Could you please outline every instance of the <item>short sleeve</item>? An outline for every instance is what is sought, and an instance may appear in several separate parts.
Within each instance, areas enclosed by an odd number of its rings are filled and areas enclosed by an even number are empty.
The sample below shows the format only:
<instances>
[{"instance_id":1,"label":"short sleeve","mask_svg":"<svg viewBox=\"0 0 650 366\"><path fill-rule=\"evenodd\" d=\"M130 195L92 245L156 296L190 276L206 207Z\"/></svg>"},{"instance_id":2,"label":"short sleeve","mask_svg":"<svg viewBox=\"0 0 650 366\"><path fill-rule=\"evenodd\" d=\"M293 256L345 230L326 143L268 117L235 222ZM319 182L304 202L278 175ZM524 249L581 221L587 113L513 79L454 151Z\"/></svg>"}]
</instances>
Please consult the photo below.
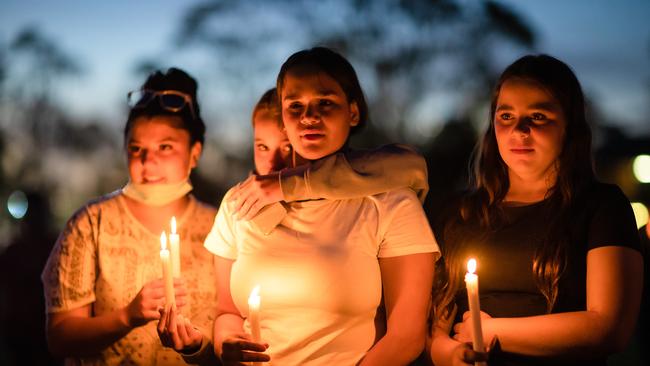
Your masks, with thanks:
<instances>
[{"instance_id":1,"label":"short sleeve","mask_svg":"<svg viewBox=\"0 0 650 366\"><path fill-rule=\"evenodd\" d=\"M91 303L95 302L95 287L97 271L97 259L96 244L97 220L86 206L77 212L67 223L65 228L58 238L56 243L49 257L41 276L44 288L47 312L52 313L75 309Z\"/></svg>"},{"instance_id":2,"label":"short sleeve","mask_svg":"<svg viewBox=\"0 0 650 366\"><path fill-rule=\"evenodd\" d=\"M212 228L205 240L204 246L207 250L216 255L225 258L235 260L237 257L237 250L234 220L233 219L233 215L228 206L227 202L230 195L226 194L222 201L218 211Z\"/></svg>"},{"instance_id":3,"label":"short sleeve","mask_svg":"<svg viewBox=\"0 0 650 366\"><path fill-rule=\"evenodd\" d=\"M621 190L617 186L609 185L603 185L603 188L598 190L597 197L594 198L598 203L593 214L589 228L588 239L588 250L606 246L620 246L632 248L641 251L640 242L637 230L633 211L630 202Z\"/></svg>"},{"instance_id":4,"label":"short sleeve","mask_svg":"<svg viewBox=\"0 0 650 366\"><path fill-rule=\"evenodd\" d=\"M386 193L380 226L380 241L378 257L392 257L423 253L436 253L436 261L440 256L440 251L420 202L413 191L406 189L400 189Z\"/></svg>"}]
</instances>

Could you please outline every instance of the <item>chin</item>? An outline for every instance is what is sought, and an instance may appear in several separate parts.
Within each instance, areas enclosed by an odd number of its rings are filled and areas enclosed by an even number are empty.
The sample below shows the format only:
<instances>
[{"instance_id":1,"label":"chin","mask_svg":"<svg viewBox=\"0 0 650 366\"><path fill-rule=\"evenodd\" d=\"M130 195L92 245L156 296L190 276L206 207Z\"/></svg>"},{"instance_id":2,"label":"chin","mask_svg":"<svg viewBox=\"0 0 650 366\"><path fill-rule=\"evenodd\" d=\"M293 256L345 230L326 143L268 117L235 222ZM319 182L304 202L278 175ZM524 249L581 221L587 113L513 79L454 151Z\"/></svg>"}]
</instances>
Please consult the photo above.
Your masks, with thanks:
<instances>
[{"instance_id":1,"label":"chin","mask_svg":"<svg viewBox=\"0 0 650 366\"><path fill-rule=\"evenodd\" d=\"M296 152L303 158L309 160L316 160L328 155L327 151L321 147L315 146L302 146L301 150L296 149Z\"/></svg>"}]
</instances>

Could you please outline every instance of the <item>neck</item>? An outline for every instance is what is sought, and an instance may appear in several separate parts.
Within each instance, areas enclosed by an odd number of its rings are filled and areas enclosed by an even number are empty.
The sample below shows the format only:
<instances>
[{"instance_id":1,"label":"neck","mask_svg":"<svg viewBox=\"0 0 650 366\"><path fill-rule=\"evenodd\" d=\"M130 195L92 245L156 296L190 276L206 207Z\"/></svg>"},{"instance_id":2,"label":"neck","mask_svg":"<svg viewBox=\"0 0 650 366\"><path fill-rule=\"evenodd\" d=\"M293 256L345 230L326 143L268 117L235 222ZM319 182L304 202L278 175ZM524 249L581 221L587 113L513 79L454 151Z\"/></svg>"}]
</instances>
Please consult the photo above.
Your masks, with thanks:
<instances>
[{"instance_id":1,"label":"neck","mask_svg":"<svg viewBox=\"0 0 650 366\"><path fill-rule=\"evenodd\" d=\"M348 146L347 141L340 149L330 154L321 157L317 159L308 159L303 157L299 154L294 149L292 153L292 157L291 166L292 168L307 164L313 161L321 159L327 156L334 155L338 153L343 151L344 153L348 148Z\"/></svg>"},{"instance_id":2,"label":"neck","mask_svg":"<svg viewBox=\"0 0 650 366\"><path fill-rule=\"evenodd\" d=\"M547 174L539 176L523 176L517 174L511 170L509 170L509 188L504 201L515 204L520 203L524 204L538 202L545 199L550 189L554 186L556 179L555 174Z\"/></svg>"},{"instance_id":3,"label":"neck","mask_svg":"<svg viewBox=\"0 0 650 366\"><path fill-rule=\"evenodd\" d=\"M306 164L312 161L308 159L306 159L301 156L294 150L292 154L291 168L292 167L294 168Z\"/></svg>"},{"instance_id":4,"label":"neck","mask_svg":"<svg viewBox=\"0 0 650 366\"><path fill-rule=\"evenodd\" d=\"M167 204L162 206L152 206L142 202L133 199L125 195L123 195L130 207L134 207L142 211L146 211L155 212L159 211L164 212L169 212L177 216L183 213L190 201L189 194L187 194L182 197Z\"/></svg>"},{"instance_id":5,"label":"neck","mask_svg":"<svg viewBox=\"0 0 650 366\"><path fill-rule=\"evenodd\" d=\"M127 206L135 218L153 233L158 234L164 230L169 232L170 217L175 216L178 220L183 214L187 208L190 202L189 194L162 206L151 206L133 199L127 196L123 195Z\"/></svg>"}]
</instances>

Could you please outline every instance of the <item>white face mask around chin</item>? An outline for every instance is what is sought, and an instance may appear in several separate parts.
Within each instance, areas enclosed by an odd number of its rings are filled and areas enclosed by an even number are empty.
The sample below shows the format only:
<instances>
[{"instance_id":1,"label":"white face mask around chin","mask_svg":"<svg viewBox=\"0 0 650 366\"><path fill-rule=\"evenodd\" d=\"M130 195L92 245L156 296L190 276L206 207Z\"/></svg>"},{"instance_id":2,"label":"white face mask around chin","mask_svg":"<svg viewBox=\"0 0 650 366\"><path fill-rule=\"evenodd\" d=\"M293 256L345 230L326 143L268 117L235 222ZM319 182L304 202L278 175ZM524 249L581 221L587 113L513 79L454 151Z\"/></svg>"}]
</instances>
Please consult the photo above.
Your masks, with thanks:
<instances>
[{"instance_id":1,"label":"white face mask around chin","mask_svg":"<svg viewBox=\"0 0 650 366\"><path fill-rule=\"evenodd\" d=\"M164 184L146 184L134 183L130 180L122 189L122 193L126 196L139 202L152 206L163 206L176 200L184 196L192 190L193 188L187 179L178 183Z\"/></svg>"}]
</instances>

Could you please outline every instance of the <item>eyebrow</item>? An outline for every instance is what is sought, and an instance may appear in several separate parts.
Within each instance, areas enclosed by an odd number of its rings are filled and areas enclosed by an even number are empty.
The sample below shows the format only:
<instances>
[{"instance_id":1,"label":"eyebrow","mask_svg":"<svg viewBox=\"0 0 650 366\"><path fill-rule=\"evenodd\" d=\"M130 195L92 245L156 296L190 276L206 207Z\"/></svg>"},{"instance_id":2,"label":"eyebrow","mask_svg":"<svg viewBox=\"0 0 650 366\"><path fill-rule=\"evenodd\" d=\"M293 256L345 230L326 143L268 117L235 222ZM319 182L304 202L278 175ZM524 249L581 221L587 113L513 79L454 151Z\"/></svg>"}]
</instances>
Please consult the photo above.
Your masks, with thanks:
<instances>
[{"instance_id":1,"label":"eyebrow","mask_svg":"<svg viewBox=\"0 0 650 366\"><path fill-rule=\"evenodd\" d=\"M329 96L336 95L336 92L332 90L322 90L316 94L320 97L325 97ZM289 94L284 97L283 100L293 100L298 99L299 93L292 93L294 94Z\"/></svg>"},{"instance_id":2,"label":"eyebrow","mask_svg":"<svg viewBox=\"0 0 650 366\"><path fill-rule=\"evenodd\" d=\"M527 106L527 109L532 109L550 111L554 112L558 111L558 108L556 104L551 102L541 102L539 103L535 103ZM496 111L512 110L514 109L511 105L507 104L502 104L497 107Z\"/></svg>"},{"instance_id":3,"label":"eyebrow","mask_svg":"<svg viewBox=\"0 0 650 366\"><path fill-rule=\"evenodd\" d=\"M161 140L157 141L158 143L163 142L176 142L180 140L172 137L166 137ZM127 142L130 143L140 143L140 141L132 138Z\"/></svg>"}]
</instances>

